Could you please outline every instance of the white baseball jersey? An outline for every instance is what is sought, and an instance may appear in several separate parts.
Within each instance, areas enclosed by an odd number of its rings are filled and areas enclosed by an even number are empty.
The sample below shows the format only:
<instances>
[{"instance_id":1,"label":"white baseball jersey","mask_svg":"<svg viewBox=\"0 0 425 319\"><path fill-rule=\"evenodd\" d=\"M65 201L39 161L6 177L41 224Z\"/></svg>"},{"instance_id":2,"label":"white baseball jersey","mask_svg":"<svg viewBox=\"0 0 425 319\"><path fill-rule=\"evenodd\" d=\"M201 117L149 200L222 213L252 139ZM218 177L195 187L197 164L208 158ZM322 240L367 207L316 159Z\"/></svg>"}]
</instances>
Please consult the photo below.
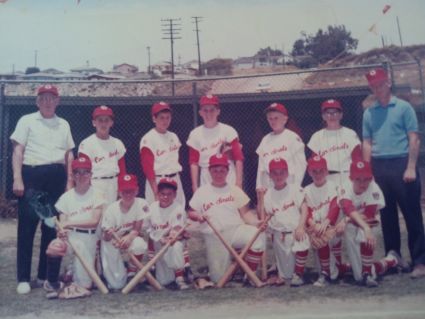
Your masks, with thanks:
<instances>
[{"instance_id":1,"label":"white baseball jersey","mask_svg":"<svg viewBox=\"0 0 425 319\"><path fill-rule=\"evenodd\" d=\"M204 185L211 182L211 178L208 170L209 160L211 156L218 154L223 143L230 143L238 137L238 134L234 128L226 124L218 122L216 126L212 128L208 128L203 125L199 126L193 130L191 132L187 141L187 145L199 152L199 162L198 164L201 169L200 185ZM229 159L229 172L227 178L228 183L234 184L236 179L234 162Z\"/></svg>"},{"instance_id":2,"label":"white baseball jersey","mask_svg":"<svg viewBox=\"0 0 425 319\"><path fill-rule=\"evenodd\" d=\"M245 224L240 215L239 208L241 208L249 203L249 198L239 187L227 184L223 187L216 187L210 184L206 184L197 189L189 203L190 207L199 213L200 213L209 217L211 221L217 228L220 231L243 224ZM214 232L205 222L201 226L201 232L206 234Z\"/></svg>"},{"instance_id":3,"label":"white baseball jersey","mask_svg":"<svg viewBox=\"0 0 425 319\"><path fill-rule=\"evenodd\" d=\"M116 176L119 172L118 161L123 157L126 152L126 149L123 143L118 139L109 135L109 139L103 140L97 137L96 134L92 134L80 143L78 152L86 155L92 160L92 168L93 178L107 177Z\"/></svg>"},{"instance_id":4,"label":"white baseball jersey","mask_svg":"<svg viewBox=\"0 0 425 319\"><path fill-rule=\"evenodd\" d=\"M178 137L175 133L167 131L166 133L160 133L154 128L147 133L143 136L140 142L140 150L145 147L151 150L154 156L154 169L155 175L167 175L176 173L182 171L182 167L179 162L179 150L181 146L181 143Z\"/></svg>"},{"instance_id":5,"label":"white baseball jersey","mask_svg":"<svg viewBox=\"0 0 425 319\"><path fill-rule=\"evenodd\" d=\"M381 190L373 179L366 191L359 195L355 194L352 182L348 180L342 187L339 193L338 202L344 199L350 200L353 204L357 212L361 213L362 215L366 207L366 206L377 205L377 210L382 209L385 205L385 200L383 194Z\"/></svg>"},{"instance_id":6,"label":"white baseball jersey","mask_svg":"<svg viewBox=\"0 0 425 319\"><path fill-rule=\"evenodd\" d=\"M288 184L282 189L277 191L274 187L268 189L264 197L264 207L267 214L275 213L274 215L270 220L268 226L273 230L281 232L293 232L298 226L301 214L301 206L304 200L304 195L302 189L292 184Z\"/></svg>"},{"instance_id":7,"label":"white baseball jersey","mask_svg":"<svg viewBox=\"0 0 425 319\"><path fill-rule=\"evenodd\" d=\"M56 209L61 213L65 215L69 221L76 222L84 222L92 218L92 214L94 209L106 203L105 195L91 186L86 193L82 195L76 192L74 188L68 191L61 196L55 205Z\"/></svg>"},{"instance_id":8,"label":"white baseball jersey","mask_svg":"<svg viewBox=\"0 0 425 319\"><path fill-rule=\"evenodd\" d=\"M304 152L304 144L299 136L289 129L285 129L279 135L272 132L264 136L256 151L259 157L257 176L256 188L272 188L273 184L269 176L268 167L269 163L272 159L279 158L285 159L288 165L288 171L289 173L288 182L300 186L304 176L307 163Z\"/></svg>"},{"instance_id":9,"label":"white baseball jersey","mask_svg":"<svg viewBox=\"0 0 425 319\"><path fill-rule=\"evenodd\" d=\"M318 155L325 158L327 162L328 170L341 172L345 171L349 171L350 164L352 160L351 157L352 152L355 147L361 143L355 131L346 127L342 127L336 130L322 129L313 134L307 146Z\"/></svg>"},{"instance_id":10,"label":"white baseball jersey","mask_svg":"<svg viewBox=\"0 0 425 319\"><path fill-rule=\"evenodd\" d=\"M328 180L325 184L318 188L313 182L304 188L305 199L308 207L312 212L313 222L322 222L328 215L330 207L330 203L338 196L336 183Z\"/></svg>"},{"instance_id":11,"label":"white baseball jersey","mask_svg":"<svg viewBox=\"0 0 425 319\"><path fill-rule=\"evenodd\" d=\"M173 227L179 226L183 227L186 222L186 213L182 206L178 202L174 201L170 206L165 208L161 208L158 200L150 205L150 215L148 232L151 239L155 241L159 241L163 237L168 234Z\"/></svg>"},{"instance_id":12,"label":"white baseball jersey","mask_svg":"<svg viewBox=\"0 0 425 319\"><path fill-rule=\"evenodd\" d=\"M120 205L121 200L116 201L110 205L109 205L104 214L101 224L102 229L106 229L115 228L115 231L119 237L129 233L133 228L134 223L138 221L144 221L150 217L150 213L148 203L144 199L140 198L135 198L135 200L128 212L122 212Z\"/></svg>"}]
</instances>

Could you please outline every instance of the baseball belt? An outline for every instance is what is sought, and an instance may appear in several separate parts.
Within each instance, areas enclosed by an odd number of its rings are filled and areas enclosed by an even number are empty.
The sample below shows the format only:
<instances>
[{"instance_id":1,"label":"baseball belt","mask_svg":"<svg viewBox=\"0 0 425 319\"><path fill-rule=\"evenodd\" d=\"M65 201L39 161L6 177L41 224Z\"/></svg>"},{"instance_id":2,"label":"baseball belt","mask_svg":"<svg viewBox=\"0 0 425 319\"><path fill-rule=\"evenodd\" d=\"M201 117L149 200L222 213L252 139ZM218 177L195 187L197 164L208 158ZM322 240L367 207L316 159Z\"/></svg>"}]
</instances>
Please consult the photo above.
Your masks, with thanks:
<instances>
[{"instance_id":1,"label":"baseball belt","mask_svg":"<svg viewBox=\"0 0 425 319\"><path fill-rule=\"evenodd\" d=\"M176 176L177 174L178 173L175 173L171 174L167 174L159 175L155 175L156 177L165 178L172 178Z\"/></svg>"},{"instance_id":2,"label":"baseball belt","mask_svg":"<svg viewBox=\"0 0 425 319\"><path fill-rule=\"evenodd\" d=\"M112 179L117 177L118 175L119 174L112 176L98 177L94 177L91 179Z\"/></svg>"},{"instance_id":3,"label":"baseball belt","mask_svg":"<svg viewBox=\"0 0 425 319\"><path fill-rule=\"evenodd\" d=\"M96 229L87 229L73 228L72 230L76 232L90 234L94 234L96 231Z\"/></svg>"}]
</instances>

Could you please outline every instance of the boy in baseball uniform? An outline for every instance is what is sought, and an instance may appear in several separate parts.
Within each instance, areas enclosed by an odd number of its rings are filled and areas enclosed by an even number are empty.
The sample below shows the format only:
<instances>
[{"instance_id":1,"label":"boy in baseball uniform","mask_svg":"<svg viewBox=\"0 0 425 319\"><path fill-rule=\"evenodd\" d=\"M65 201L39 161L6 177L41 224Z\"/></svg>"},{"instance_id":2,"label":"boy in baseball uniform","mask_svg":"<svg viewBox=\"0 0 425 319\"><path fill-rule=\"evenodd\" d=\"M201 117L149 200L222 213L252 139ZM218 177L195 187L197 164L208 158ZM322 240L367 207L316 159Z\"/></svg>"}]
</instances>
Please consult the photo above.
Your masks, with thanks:
<instances>
[{"instance_id":1,"label":"boy in baseball uniform","mask_svg":"<svg viewBox=\"0 0 425 319\"><path fill-rule=\"evenodd\" d=\"M229 168L227 182L231 185L236 185L242 188L243 178L243 159L244 159L238 134L234 128L218 121L218 117L221 111L218 97L211 95L201 96L200 103L199 114L205 123L192 130L187 141L189 149L189 159L192 187L193 194L201 184L201 186L211 182L211 176L209 173L209 158L215 154L224 153L231 155L228 167Z\"/></svg>"},{"instance_id":2,"label":"boy in baseball uniform","mask_svg":"<svg viewBox=\"0 0 425 319\"><path fill-rule=\"evenodd\" d=\"M106 200L103 193L99 191L91 185L92 167L90 160L85 157L80 157L72 161L72 176L74 180L75 186L60 197L55 206L59 214L59 218L63 231L58 230L58 238L51 242L46 251L48 256L47 279L44 285L48 298L54 298L58 296L63 285L59 280L59 274L62 257L68 254L73 254L71 247L67 245L67 241L72 242L75 248L88 263L94 265L96 249L96 243L99 238L98 233L96 232ZM71 297L75 294L86 292L92 287L92 281L90 277L79 260L74 256L73 265L73 283L65 290L66 296L64 298Z\"/></svg>"},{"instance_id":3,"label":"boy in baseball uniform","mask_svg":"<svg viewBox=\"0 0 425 319\"><path fill-rule=\"evenodd\" d=\"M273 103L265 109L266 118L272 131L262 138L262 140L256 151L259 157L257 174L256 187L257 192L264 192L269 188L274 187L270 178L268 168L269 162L274 158L280 158L284 159L288 166L290 171L287 182L296 185L300 187L305 174L306 164L306 160L304 152L304 144L299 136L294 132L286 128L286 124L288 121L288 112L284 105L279 103Z\"/></svg>"},{"instance_id":4,"label":"boy in baseball uniform","mask_svg":"<svg viewBox=\"0 0 425 319\"><path fill-rule=\"evenodd\" d=\"M181 204L176 200L178 185L174 179L170 178L164 178L159 180L158 185L158 201L153 202L150 206L150 215L148 231L150 239L152 240L155 252L157 252L168 242L175 232L179 231L186 224L186 212ZM184 251L185 245L182 240L177 240L165 253L156 264L156 277L161 285L166 285L175 282L180 290L188 289L190 287L185 283L184 276L184 268L185 264L184 257Z\"/></svg>"},{"instance_id":5,"label":"boy in baseball uniform","mask_svg":"<svg viewBox=\"0 0 425 319\"><path fill-rule=\"evenodd\" d=\"M210 221L217 229L231 246L236 249L242 249L257 232L257 228L261 225L261 221L249 210L249 197L237 186L228 182L227 178L229 171L229 161L226 155L222 154L218 154L210 157L209 162L209 171L212 181L196 190L190 202L189 218L193 220L201 223L200 230L204 236L210 277L213 282L218 282L230 264L230 254L223 244L215 234L209 225L205 222L205 218L209 218ZM245 259L250 268L255 272L261 259L265 246L265 236L262 232L248 252Z\"/></svg>"},{"instance_id":6,"label":"boy in baseball uniform","mask_svg":"<svg viewBox=\"0 0 425 319\"><path fill-rule=\"evenodd\" d=\"M303 275L310 245L309 240L304 228L307 216L307 206L304 200L304 194L301 188L297 185L288 182L288 165L285 159L281 158L271 159L268 165L268 172L274 186L269 188L265 194L264 199L264 207L266 214L274 214L270 220L268 226L272 236L273 249L275 256L279 278L275 284L282 285L285 281L290 280L290 285L296 287L304 284Z\"/></svg>"},{"instance_id":7,"label":"boy in baseball uniform","mask_svg":"<svg viewBox=\"0 0 425 319\"><path fill-rule=\"evenodd\" d=\"M140 262L143 258L143 256L148 246L142 237L141 232L144 221L149 218L149 210L148 203L143 199L137 197L139 189L137 179L135 175L126 174L118 176L118 187L120 199L112 204L106 209L101 223L102 233L101 254L104 277L106 278L109 287L113 289L120 289L124 287L127 281L127 276L137 273L138 269L129 259L127 270L124 264L123 255L127 252L133 254ZM113 232L117 237L113 236Z\"/></svg>"},{"instance_id":8,"label":"boy in baseball uniform","mask_svg":"<svg viewBox=\"0 0 425 319\"><path fill-rule=\"evenodd\" d=\"M102 105L95 108L92 114L92 124L95 128L96 132L85 139L80 143L78 151L79 156L87 156L91 161L93 166L92 185L104 192L109 205L117 200L117 175L126 173L125 157L126 149L122 141L110 135L110 131L114 123L114 113L110 107Z\"/></svg>"},{"instance_id":9,"label":"boy in baseball uniform","mask_svg":"<svg viewBox=\"0 0 425 319\"><path fill-rule=\"evenodd\" d=\"M376 274L384 274L388 268L397 266L400 257L393 251L389 252L386 257L377 262L373 263L373 257L376 244L376 235L378 228L379 222L376 217L377 213L385 204L383 195L381 190L373 179L372 171L369 162L360 160L358 161L353 161L350 166L350 179L340 188L338 201L343 211L349 218L345 231L345 244L352 268L354 279L358 282L368 287L376 287L378 284L376 280L376 276L372 273L374 269Z\"/></svg>"},{"instance_id":10,"label":"boy in baseball uniform","mask_svg":"<svg viewBox=\"0 0 425 319\"><path fill-rule=\"evenodd\" d=\"M158 199L158 181L163 178L171 178L176 181L178 187L176 200L185 208L186 202L184 192L180 178L180 174L182 167L179 162L179 151L181 147L181 143L178 137L175 133L168 131L172 118L172 110L169 104L161 101L153 105L151 111L152 117L155 127L143 136L140 142L140 161L143 172L146 178L145 193L145 197L148 203L151 204Z\"/></svg>"},{"instance_id":11,"label":"boy in baseball uniform","mask_svg":"<svg viewBox=\"0 0 425 319\"><path fill-rule=\"evenodd\" d=\"M308 208L307 225L307 233L309 234L313 248L317 251L320 268L320 274L318 279L314 284L314 286L322 287L328 285L331 275L330 268L330 262L337 263L332 267L337 269L338 264L335 259L331 260L330 255L330 242L341 241L340 237L336 237L331 238L330 234L336 235L336 231L333 231L340 215L340 210L337 198L338 196L336 184L332 181L327 179L328 175L327 163L324 157L316 155L310 158L307 163L307 170L313 181L313 182L304 188L305 200ZM314 238L327 238L320 247L315 247L315 243Z\"/></svg>"}]
</instances>

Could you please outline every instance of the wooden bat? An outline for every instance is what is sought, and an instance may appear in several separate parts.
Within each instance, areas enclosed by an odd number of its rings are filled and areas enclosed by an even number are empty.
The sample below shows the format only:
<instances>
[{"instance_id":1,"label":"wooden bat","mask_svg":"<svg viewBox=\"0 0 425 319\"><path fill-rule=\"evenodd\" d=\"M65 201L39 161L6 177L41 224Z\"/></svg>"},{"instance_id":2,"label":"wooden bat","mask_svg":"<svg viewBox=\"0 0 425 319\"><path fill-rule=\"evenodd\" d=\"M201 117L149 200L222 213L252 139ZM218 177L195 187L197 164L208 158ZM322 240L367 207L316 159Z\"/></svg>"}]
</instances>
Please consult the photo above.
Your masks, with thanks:
<instances>
[{"instance_id":1,"label":"wooden bat","mask_svg":"<svg viewBox=\"0 0 425 319\"><path fill-rule=\"evenodd\" d=\"M208 217L205 217L205 220L226 248L234 258L236 261L251 280L256 286L258 288L259 288L265 285L264 284L256 275L246 263L238 254L226 241L221 234L215 227L211 222Z\"/></svg>"},{"instance_id":2,"label":"wooden bat","mask_svg":"<svg viewBox=\"0 0 425 319\"><path fill-rule=\"evenodd\" d=\"M100 291L104 294L108 294L109 291L99 276L94 269L93 265L89 265L76 248L73 244L72 241L68 240L69 245L70 245L74 252L74 253L81 263L88 274ZM63 231L63 228L61 224L57 219L58 218L54 218L55 224L57 228L61 231Z\"/></svg>"},{"instance_id":3,"label":"wooden bat","mask_svg":"<svg viewBox=\"0 0 425 319\"><path fill-rule=\"evenodd\" d=\"M157 291L162 289L162 287L160 284L150 272L148 272L145 274L146 278L151 285ZM143 268L144 266L134 255L128 251L127 252L131 260L139 269L139 270ZM111 232L111 233L115 240L121 240L115 232Z\"/></svg>"},{"instance_id":4,"label":"wooden bat","mask_svg":"<svg viewBox=\"0 0 425 319\"><path fill-rule=\"evenodd\" d=\"M239 256L242 260L246 255L250 248L258 237L262 232L261 228L268 223L268 221L272 218L273 214L269 214L258 229L255 234L251 239L245 246L239 255ZM238 266L238 264L235 260L228 268L223 276L221 277L216 286L221 289L230 279L236 270Z\"/></svg>"},{"instance_id":5,"label":"wooden bat","mask_svg":"<svg viewBox=\"0 0 425 319\"><path fill-rule=\"evenodd\" d=\"M258 219L263 220L265 216L264 201L264 197L265 193L264 191L260 191L258 192L257 193L258 201L257 205L257 209ZM267 243L263 254L261 258L261 279L264 281L268 280L267 279Z\"/></svg>"},{"instance_id":6,"label":"wooden bat","mask_svg":"<svg viewBox=\"0 0 425 319\"><path fill-rule=\"evenodd\" d=\"M189 225L190 224L187 224L179 230L173 238L166 243L150 261L144 265L142 269L140 269L133 279L122 289L122 293L124 294L128 294L140 281L157 261L162 257L167 250L177 239L185 230Z\"/></svg>"}]
</instances>

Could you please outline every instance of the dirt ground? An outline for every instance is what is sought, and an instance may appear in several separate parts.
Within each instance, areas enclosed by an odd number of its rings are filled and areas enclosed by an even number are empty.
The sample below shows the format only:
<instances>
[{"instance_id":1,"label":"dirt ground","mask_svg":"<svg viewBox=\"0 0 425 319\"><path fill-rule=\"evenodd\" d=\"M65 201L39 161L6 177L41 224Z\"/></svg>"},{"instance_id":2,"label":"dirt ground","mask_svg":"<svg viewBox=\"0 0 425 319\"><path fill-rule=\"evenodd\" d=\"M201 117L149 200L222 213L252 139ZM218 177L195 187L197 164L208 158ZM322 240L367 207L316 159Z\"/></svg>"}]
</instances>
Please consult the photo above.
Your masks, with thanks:
<instances>
[{"instance_id":1,"label":"dirt ground","mask_svg":"<svg viewBox=\"0 0 425 319\"><path fill-rule=\"evenodd\" d=\"M128 318L173 318L178 319L201 318L297 318L408 318L425 318L425 278L418 280L411 280L407 274L395 274L384 277L378 288L369 289L344 282L324 288L318 288L308 285L299 288L281 287L267 287L259 289L242 287L234 284L232 288L203 290L173 291L167 290L156 292L142 286L127 296L117 293L102 295L96 290L90 298L68 301L46 300L42 289L34 289L29 295L21 296L16 295L16 219L0 219L0 318L15 318L19 319L40 318L52 319L71 318L110 318L118 316L123 319ZM196 236L190 243L193 265L195 270L204 266L203 261L202 242ZM33 258L33 270L37 264L36 256ZM34 249L34 256L38 255L38 248ZM379 250L376 255L383 254ZM313 273L311 280L315 278Z\"/></svg>"}]
</instances>

